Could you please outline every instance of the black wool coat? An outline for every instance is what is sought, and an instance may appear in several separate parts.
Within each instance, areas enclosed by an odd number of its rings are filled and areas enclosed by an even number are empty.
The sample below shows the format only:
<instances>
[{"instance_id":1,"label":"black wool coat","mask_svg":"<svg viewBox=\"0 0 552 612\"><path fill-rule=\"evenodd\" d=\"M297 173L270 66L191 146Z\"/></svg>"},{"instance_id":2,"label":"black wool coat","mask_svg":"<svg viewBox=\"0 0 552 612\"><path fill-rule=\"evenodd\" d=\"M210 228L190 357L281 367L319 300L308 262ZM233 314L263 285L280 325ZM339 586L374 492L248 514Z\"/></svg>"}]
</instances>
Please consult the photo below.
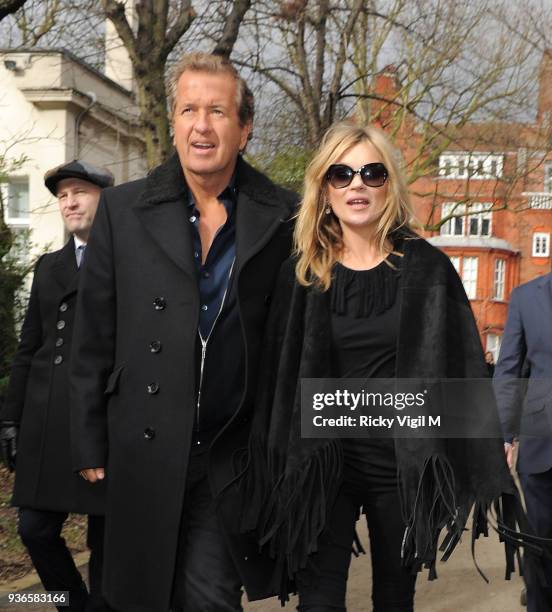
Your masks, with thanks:
<instances>
[{"instance_id":1,"label":"black wool coat","mask_svg":"<svg viewBox=\"0 0 552 612\"><path fill-rule=\"evenodd\" d=\"M185 202L187 188L177 155L154 170L146 179L104 190L92 229L82 273L73 353L72 380L74 469L106 466L107 489L106 536L104 558L104 590L110 604L121 610L161 612L169 608L189 454L194 422L196 366L195 350L199 313L199 292ZM232 521L239 509L230 484L246 450L264 324L279 266L289 256L291 245L291 217L297 196L280 188L240 159L237 168L236 239L236 262L234 270L245 351L245 385L241 406L211 444L209 478L232 555L251 599L266 595L263 561L253 540L232 534Z\"/></svg>"},{"instance_id":2,"label":"black wool coat","mask_svg":"<svg viewBox=\"0 0 552 612\"><path fill-rule=\"evenodd\" d=\"M13 505L44 510L93 514L103 514L105 489L103 485L94 490L72 470L70 443L69 364L79 277L76 263L74 242L72 237L61 250L42 256L36 266L28 307L21 333L20 343L13 362L6 403L0 415L0 420L20 422Z\"/></svg>"}]
</instances>

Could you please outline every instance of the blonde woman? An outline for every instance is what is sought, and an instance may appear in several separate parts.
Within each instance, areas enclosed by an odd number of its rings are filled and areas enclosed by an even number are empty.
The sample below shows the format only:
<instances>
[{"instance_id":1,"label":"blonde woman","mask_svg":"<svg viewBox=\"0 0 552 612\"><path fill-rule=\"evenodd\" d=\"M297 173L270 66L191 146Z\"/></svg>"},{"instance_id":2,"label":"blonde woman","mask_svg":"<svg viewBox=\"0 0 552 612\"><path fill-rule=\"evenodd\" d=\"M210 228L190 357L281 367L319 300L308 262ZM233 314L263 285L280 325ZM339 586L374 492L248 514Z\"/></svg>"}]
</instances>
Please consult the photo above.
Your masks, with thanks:
<instances>
[{"instance_id":1,"label":"blonde woman","mask_svg":"<svg viewBox=\"0 0 552 612\"><path fill-rule=\"evenodd\" d=\"M260 542L278 563L273 586L284 600L288 591L287 578L294 578L299 594L299 610L313 612L345 610L346 582L359 511L367 516L373 572L372 601L375 612L410 612L413 608L416 571L428 567L433 578L439 532L447 526L446 557L457 543L472 506L476 503L474 538L486 527L485 515L490 503L504 493L516 493L507 469L501 440L383 439L309 439L301 437L301 378L485 378L487 371L477 329L462 284L447 257L413 232L409 225L412 213L398 154L385 134L374 127L340 123L329 129L306 172L304 193L295 228L295 256L283 265L269 318L246 478L244 528L256 528Z\"/></svg>"}]
</instances>

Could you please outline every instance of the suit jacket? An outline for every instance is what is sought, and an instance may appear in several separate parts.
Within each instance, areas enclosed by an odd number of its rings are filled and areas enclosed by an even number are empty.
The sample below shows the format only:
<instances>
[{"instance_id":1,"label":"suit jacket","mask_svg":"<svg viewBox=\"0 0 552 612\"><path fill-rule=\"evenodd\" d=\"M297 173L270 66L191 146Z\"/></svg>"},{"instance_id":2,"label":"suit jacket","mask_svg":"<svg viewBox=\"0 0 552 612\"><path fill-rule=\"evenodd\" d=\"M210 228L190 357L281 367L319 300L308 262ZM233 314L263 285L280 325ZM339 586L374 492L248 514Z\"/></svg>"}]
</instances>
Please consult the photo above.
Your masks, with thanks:
<instances>
[{"instance_id":1,"label":"suit jacket","mask_svg":"<svg viewBox=\"0 0 552 612\"><path fill-rule=\"evenodd\" d=\"M494 383L500 416L505 438L509 442L513 437L520 436L520 443L517 470L523 473L540 473L552 468L552 274L548 274L515 288L512 292L507 321L502 341L499 358L495 368ZM528 370L528 381L522 380Z\"/></svg>"},{"instance_id":2,"label":"suit jacket","mask_svg":"<svg viewBox=\"0 0 552 612\"><path fill-rule=\"evenodd\" d=\"M169 607L194 418L196 367L195 349L199 314L199 292L185 202L187 188L177 155L154 170L146 179L104 190L92 229L82 273L73 353L72 378L74 469L106 466L108 490L104 571L104 589L110 603L120 610L161 612ZM237 168L236 239L235 281L246 357L246 377L241 406L211 445L209 479L223 519L236 513L232 496L221 494L234 475L234 466L246 449L262 335L270 298L280 264L290 253L291 240L290 216L296 204L296 196L279 188L240 159ZM263 564L254 541L233 536L226 530L232 554L251 598L264 596ZM157 351L149 347L155 339Z\"/></svg>"},{"instance_id":3,"label":"suit jacket","mask_svg":"<svg viewBox=\"0 0 552 612\"><path fill-rule=\"evenodd\" d=\"M76 263L74 241L72 237L62 249L41 257L36 266L29 303L21 333L21 339L13 362L6 403L0 415L0 420L11 420L20 423L15 485L12 503L17 506L56 511L101 514L104 508L104 485L94 490L73 472L70 449L69 361L79 275Z\"/></svg>"}]
</instances>

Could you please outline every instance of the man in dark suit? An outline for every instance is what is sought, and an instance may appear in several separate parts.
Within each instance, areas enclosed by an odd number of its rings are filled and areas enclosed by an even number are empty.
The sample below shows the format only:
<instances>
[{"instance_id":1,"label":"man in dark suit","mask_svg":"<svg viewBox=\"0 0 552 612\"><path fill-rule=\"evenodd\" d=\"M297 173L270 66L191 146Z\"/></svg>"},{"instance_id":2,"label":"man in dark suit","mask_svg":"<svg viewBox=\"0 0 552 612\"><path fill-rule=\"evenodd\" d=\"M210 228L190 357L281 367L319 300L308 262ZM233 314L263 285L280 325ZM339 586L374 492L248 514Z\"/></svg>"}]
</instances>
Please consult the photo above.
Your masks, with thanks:
<instances>
[{"instance_id":1,"label":"man in dark suit","mask_svg":"<svg viewBox=\"0 0 552 612\"><path fill-rule=\"evenodd\" d=\"M65 226L70 238L61 250L41 256L36 266L27 312L22 329L20 343L13 363L6 403L0 415L2 448L5 461L16 473L12 503L19 508L18 532L47 591L69 591L69 606L59 609L76 611L109 610L101 595L104 495L103 486L93 491L72 470L70 447L69 388L68 372L80 265L102 188L113 184L113 176L107 170L76 160L50 170L45 176L46 187L57 197ZM88 545L91 551L89 566L90 595L60 534L69 512L88 514Z\"/></svg>"},{"instance_id":2,"label":"man in dark suit","mask_svg":"<svg viewBox=\"0 0 552 612\"><path fill-rule=\"evenodd\" d=\"M512 292L508 315L500 352L494 375L494 383L505 442L505 450L509 465L513 468L513 453L518 437L519 445L517 468L523 490L530 524L537 535L546 538L552 538L552 305L552 274L548 274L518 287ZM527 580L527 604L529 612L543 612L552 611L552 589L542 585L538 577L528 575ZM548 580L552 583L552 565L549 560L544 566Z\"/></svg>"},{"instance_id":3,"label":"man in dark suit","mask_svg":"<svg viewBox=\"0 0 552 612\"><path fill-rule=\"evenodd\" d=\"M250 599L266 596L269 562L259 555L255 541L238 536L237 492L231 482L244 466L263 329L280 263L289 256L291 243L290 219L297 197L275 185L241 159L253 122L253 96L230 62L220 57L198 53L183 57L176 68L171 85L171 103L176 154L142 180L104 191L91 235L78 303L71 378L74 464L91 483L104 479L108 483L104 591L111 605L120 610L162 612L168 610L235 612L241 609L241 584L245 584Z\"/></svg>"}]
</instances>

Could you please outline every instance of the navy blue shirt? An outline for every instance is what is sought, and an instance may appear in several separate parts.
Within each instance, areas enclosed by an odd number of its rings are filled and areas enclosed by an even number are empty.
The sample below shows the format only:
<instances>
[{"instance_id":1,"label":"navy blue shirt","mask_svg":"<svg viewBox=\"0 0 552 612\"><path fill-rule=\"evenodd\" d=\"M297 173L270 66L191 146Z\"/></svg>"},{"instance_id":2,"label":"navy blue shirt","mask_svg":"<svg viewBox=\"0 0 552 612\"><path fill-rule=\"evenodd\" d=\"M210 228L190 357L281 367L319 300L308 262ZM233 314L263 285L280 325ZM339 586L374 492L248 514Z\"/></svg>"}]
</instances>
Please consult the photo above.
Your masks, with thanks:
<instances>
[{"instance_id":1,"label":"navy blue shirt","mask_svg":"<svg viewBox=\"0 0 552 612\"><path fill-rule=\"evenodd\" d=\"M237 410L244 392L245 370L245 350L238 308L236 274L237 270L233 267L236 253L236 225L237 191L234 178L217 199L226 207L227 219L217 232L203 265L199 232L199 221L200 215L190 192L188 198L188 214L193 245L200 298L200 310L196 354L198 366L196 370L196 404L194 430L194 444L208 444ZM204 360L202 368L202 355Z\"/></svg>"},{"instance_id":2,"label":"navy blue shirt","mask_svg":"<svg viewBox=\"0 0 552 612\"><path fill-rule=\"evenodd\" d=\"M235 239L235 213L236 191L234 178L229 186L218 196L218 200L224 205L227 213L227 220L218 230L207 255L206 261L202 264L202 251L199 230L200 213L197 208L192 193L189 191L188 202L188 217L191 224L195 262L198 280L200 299L200 308L199 329L202 339L206 340L209 336L223 303L236 252Z\"/></svg>"}]
</instances>

